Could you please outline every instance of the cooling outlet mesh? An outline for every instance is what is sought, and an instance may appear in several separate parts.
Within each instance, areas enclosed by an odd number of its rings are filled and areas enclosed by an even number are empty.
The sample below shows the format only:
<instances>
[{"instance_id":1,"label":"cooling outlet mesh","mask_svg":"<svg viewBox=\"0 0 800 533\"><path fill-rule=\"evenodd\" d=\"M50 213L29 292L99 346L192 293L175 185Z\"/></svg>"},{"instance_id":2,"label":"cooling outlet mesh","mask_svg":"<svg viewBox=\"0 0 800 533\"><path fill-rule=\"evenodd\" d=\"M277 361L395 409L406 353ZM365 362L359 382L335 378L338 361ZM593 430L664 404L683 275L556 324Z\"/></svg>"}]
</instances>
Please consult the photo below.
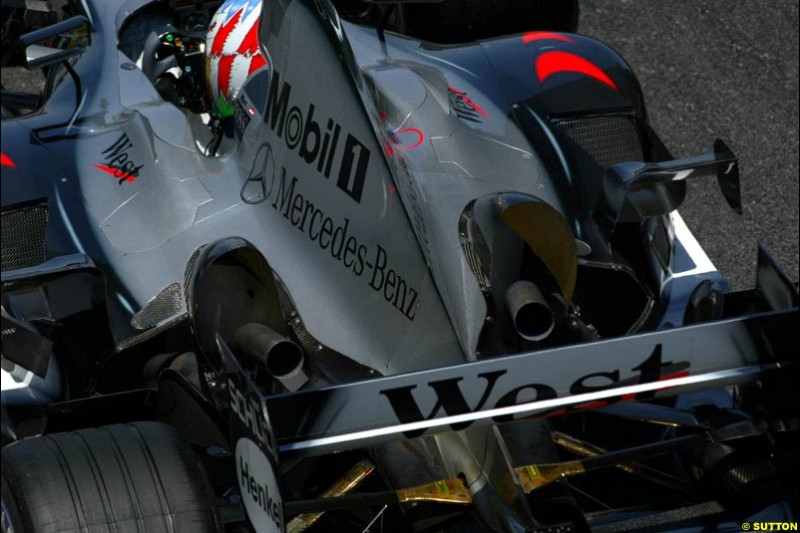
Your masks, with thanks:
<instances>
[{"instance_id":1,"label":"cooling outlet mesh","mask_svg":"<svg viewBox=\"0 0 800 533\"><path fill-rule=\"evenodd\" d=\"M603 167L618 163L632 161L644 161L644 155L639 129L632 117L614 115L612 116L599 116L581 117L556 121L552 124L557 128L597 161Z\"/></svg>"},{"instance_id":2,"label":"cooling outlet mesh","mask_svg":"<svg viewBox=\"0 0 800 533\"><path fill-rule=\"evenodd\" d=\"M42 263L46 260L45 245L49 213L47 205L42 204L2 213L1 230L2 245L1 249L2 263L2 271L12 270L34 266Z\"/></svg>"}]
</instances>

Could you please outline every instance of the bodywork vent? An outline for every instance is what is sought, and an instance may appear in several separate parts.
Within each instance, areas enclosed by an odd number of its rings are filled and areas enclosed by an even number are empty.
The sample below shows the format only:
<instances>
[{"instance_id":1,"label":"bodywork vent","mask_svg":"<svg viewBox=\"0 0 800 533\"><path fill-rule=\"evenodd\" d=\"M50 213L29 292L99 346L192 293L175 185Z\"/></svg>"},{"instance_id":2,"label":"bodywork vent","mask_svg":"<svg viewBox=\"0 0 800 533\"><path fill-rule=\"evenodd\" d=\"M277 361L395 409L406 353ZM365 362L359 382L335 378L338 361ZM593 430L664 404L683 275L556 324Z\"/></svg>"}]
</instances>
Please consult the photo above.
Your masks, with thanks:
<instances>
[{"instance_id":1,"label":"bodywork vent","mask_svg":"<svg viewBox=\"0 0 800 533\"><path fill-rule=\"evenodd\" d=\"M321 347L320 343L307 331L304 324L300 318L295 318L289 321L289 326L292 332L303 349L305 353L310 354L320 351Z\"/></svg>"},{"instance_id":2,"label":"bodywork vent","mask_svg":"<svg viewBox=\"0 0 800 533\"><path fill-rule=\"evenodd\" d=\"M43 263L46 259L46 233L49 217L49 211L46 203L3 212L1 231L2 245L1 252L2 271L12 270L34 266Z\"/></svg>"},{"instance_id":3,"label":"bodywork vent","mask_svg":"<svg viewBox=\"0 0 800 533\"><path fill-rule=\"evenodd\" d=\"M554 121L553 125L593 158L603 167L623 162L644 160L642 140L638 126L633 117L622 115L610 115L608 116L592 116L573 118Z\"/></svg>"},{"instance_id":4,"label":"bodywork vent","mask_svg":"<svg viewBox=\"0 0 800 533\"><path fill-rule=\"evenodd\" d=\"M179 314L182 310L182 292L180 283L176 282L168 286L150 301L132 317L131 322L132 327L138 330L143 330L152 328L169 319Z\"/></svg>"},{"instance_id":5,"label":"bodywork vent","mask_svg":"<svg viewBox=\"0 0 800 533\"><path fill-rule=\"evenodd\" d=\"M467 263L474 274L479 284L483 289L491 286L491 253L480 229L474 219L474 202L470 202L465 209L459 221L459 231L461 238L462 249Z\"/></svg>"}]
</instances>

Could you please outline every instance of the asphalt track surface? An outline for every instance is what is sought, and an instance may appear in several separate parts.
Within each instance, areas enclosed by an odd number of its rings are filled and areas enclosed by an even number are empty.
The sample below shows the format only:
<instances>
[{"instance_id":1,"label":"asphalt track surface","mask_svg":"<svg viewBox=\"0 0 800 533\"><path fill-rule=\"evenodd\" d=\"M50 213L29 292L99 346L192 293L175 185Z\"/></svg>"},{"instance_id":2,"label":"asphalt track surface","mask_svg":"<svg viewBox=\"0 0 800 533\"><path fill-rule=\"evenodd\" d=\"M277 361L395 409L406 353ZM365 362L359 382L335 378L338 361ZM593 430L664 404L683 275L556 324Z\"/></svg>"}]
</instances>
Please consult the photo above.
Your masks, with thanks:
<instances>
[{"instance_id":1,"label":"asphalt track surface","mask_svg":"<svg viewBox=\"0 0 800 533\"><path fill-rule=\"evenodd\" d=\"M623 55L641 81L651 123L676 158L710 152L716 136L727 141L740 160L744 217L738 217L728 208L713 179L689 182L687 200L679 211L716 266L736 289L753 287L757 242L764 243L795 282L798 276L798 0L581 0L580 32L605 42Z\"/></svg>"},{"instance_id":2,"label":"asphalt track surface","mask_svg":"<svg viewBox=\"0 0 800 533\"><path fill-rule=\"evenodd\" d=\"M744 216L739 218L726 205L713 179L689 182L689 192L681 213L707 253L735 289L752 288L754 281L757 242L764 242L794 282L798 280L798 145L798 0L581 0L580 32L602 40L620 52L634 69L643 87L652 125L676 157L686 157L710 151L717 136L725 139L740 159ZM33 73L20 73L21 90L36 83Z\"/></svg>"}]
</instances>

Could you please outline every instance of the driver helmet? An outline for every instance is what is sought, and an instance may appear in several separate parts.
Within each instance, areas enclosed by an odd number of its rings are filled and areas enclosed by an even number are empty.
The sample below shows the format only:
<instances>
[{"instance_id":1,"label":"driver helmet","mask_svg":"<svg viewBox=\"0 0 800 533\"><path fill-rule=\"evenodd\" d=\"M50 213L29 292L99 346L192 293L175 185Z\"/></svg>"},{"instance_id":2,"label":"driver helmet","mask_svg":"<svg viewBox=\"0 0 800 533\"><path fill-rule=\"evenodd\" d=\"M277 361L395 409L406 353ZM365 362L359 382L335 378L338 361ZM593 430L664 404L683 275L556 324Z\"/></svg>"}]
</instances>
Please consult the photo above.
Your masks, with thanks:
<instances>
[{"instance_id":1,"label":"driver helmet","mask_svg":"<svg viewBox=\"0 0 800 533\"><path fill-rule=\"evenodd\" d=\"M259 49L258 36L262 0L226 0L211 19L206 38L206 79L214 113L220 117L232 116L234 112L233 102L248 78L258 70L267 66L266 59Z\"/></svg>"}]
</instances>

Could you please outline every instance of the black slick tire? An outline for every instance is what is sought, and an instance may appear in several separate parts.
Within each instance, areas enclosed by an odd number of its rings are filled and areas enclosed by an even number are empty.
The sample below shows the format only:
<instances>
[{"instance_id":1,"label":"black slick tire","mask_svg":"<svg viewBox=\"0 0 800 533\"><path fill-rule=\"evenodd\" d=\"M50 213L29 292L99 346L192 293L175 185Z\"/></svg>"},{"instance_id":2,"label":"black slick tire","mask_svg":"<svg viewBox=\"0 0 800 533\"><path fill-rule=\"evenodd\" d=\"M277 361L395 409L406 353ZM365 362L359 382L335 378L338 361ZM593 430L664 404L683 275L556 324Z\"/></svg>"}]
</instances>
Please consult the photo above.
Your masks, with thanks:
<instances>
[{"instance_id":1,"label":"black slick tire","mask_svg":"<svg viewBox=\"0 0 800 533\"><path fill-rule=\"evenodd\" d=\"M192 449L171 426L153 422L139 422L93 428L26 439L2 448L2 499L4 520L14 533L106 533L215 533L222 530L214 505L214 496L202 466Z\"/></svg>"}]
</instances>

